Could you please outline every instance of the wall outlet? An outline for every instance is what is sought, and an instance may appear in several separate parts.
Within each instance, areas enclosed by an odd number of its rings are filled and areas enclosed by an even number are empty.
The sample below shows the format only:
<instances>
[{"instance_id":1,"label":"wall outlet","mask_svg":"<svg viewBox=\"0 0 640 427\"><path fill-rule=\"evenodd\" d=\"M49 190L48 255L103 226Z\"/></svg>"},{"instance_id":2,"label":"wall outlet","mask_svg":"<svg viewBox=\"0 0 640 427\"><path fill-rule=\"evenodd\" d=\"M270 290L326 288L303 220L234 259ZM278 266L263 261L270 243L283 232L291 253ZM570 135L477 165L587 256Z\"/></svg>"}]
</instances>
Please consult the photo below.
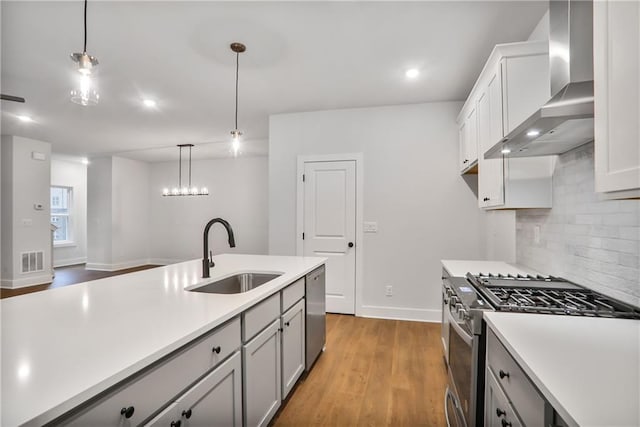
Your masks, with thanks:
<instances>
[{"instance_id":1,"label":"wall outlet","mask_svg":"<svg viewBox=\"0 0 640 427\"><path fill-rule=\"evenodd\" d=\"M392 285L387 285L385 288L385 295L388 296L392 296L393 294L393 289Z\"/></svg>"},{"instance_id":2,"label":"wall outlet","mask_svg":"<svg viewBox=\"0 0 640 427\"><path fill-rule=\"evenodd\" d=\"M33 220L28 218L23 218L21 222L24 227L31 227L33 224Z\"/></svg>"}]
</instances>

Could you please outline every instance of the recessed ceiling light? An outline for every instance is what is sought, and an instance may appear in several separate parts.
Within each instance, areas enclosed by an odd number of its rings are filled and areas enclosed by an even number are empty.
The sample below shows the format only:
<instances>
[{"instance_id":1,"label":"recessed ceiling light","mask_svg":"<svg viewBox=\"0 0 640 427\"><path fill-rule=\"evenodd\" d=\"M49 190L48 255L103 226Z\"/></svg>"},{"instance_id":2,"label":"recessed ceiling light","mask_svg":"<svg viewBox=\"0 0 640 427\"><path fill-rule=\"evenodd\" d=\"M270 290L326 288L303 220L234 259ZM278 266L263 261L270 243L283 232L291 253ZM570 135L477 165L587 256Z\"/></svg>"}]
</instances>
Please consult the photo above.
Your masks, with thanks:
<instances>
[{"instance_id":1,"label":"recessed ceiling light","mask_svg":"<svg viewBox=\"0 0 640 427\"><path fill-rule=\"evenodd\" d=\"M539 135L540 135L540 131L536 130L529 130L526 135L530 137L535 137Z\"/></svg>"},{"instance_id":2,"label":"recessed ceiling light","mask_svg":"<svg viewBox=\"0 0 640 427\"><path fill-rule=\"evenodd\" d=\"M417 69L408 69L405 74L407 78L412 78L410 79L416 78L419 74L419 70Z\"/></svg>"},{"instance_id":3,"label":"recessed ceiling light","mask_svg":"<svg viewBox=\"0 0 640 427\"><path fill-rule=\"evenodd\" d=\"M17 118L21 121L26 123L27 122L31 122L34 120L30 117L25 115L18 115Z\"/></svg>"},{"instance_id":4,"label":"recessed ceiling light","mask_svg":"<svg viewBox=\"0 0 640 427\"><path fill-rule=\"evenodd\" d=\"M149 99L145 99L144 101L143 99L143 103L146 107L150 108L153 108L157 106L157 104L155 100Z\"/></svg>"}]
</instances>

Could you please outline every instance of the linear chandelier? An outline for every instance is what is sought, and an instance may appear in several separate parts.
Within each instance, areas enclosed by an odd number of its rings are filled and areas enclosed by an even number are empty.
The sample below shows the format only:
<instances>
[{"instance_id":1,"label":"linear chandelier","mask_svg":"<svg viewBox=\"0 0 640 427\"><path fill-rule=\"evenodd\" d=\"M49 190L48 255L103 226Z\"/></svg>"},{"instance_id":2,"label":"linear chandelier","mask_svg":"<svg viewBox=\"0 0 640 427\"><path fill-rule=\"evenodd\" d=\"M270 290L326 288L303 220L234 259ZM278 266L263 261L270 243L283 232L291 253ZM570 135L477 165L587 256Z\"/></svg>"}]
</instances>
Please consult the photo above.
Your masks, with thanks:
<instances>
[{"instance_id":1,"label":"linear chandelier","mask_svg":"<svg viewBox=\"0 0 640 427\"><path fill-rule=\"evenodd\" d=\"M178 144L179 150L179 166L178 171L179 173L178 186L171 189L165 187L162 192L162 196L205 196L209 195L209 190L205 187L192 186L191 178L192 164L192 148L195 144ZM182 150L187 147L189 148L188 167L188 185L183 187L182 182Z\"/></svg>"}]
</instances>

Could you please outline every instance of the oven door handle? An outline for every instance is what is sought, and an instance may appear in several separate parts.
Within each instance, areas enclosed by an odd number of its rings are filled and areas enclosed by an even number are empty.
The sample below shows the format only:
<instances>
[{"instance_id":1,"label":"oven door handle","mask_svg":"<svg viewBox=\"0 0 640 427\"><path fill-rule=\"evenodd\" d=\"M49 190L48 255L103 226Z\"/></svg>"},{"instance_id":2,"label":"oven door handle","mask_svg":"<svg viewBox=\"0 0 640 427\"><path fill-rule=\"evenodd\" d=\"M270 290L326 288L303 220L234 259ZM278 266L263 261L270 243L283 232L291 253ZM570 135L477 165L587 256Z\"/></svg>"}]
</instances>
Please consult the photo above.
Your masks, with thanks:
<instances>
[{"instance_id":1,"label":"oven door handle","mask_svg":"<svg viewBox=\"0 0 640 427\"><path fill-rule=\"evenodd\" d=\"M455 405L455 400L453 396L453 394L449 388L448 386L445 393L445 400L444 404L445 408L445 415L446 423L447 427L451 427L448 408L448 401L451 399L454 403L454 407Z\"/></svg>"},{"instance_id":2,"label":"oven door handle","mask_svg":"<svg viewBox=\"0 0 640 427\"><path fill-rule=\"evenodd\" d=\"M458 401L455 395L448 386L445 393L445 415L447 426L448 427L466 427L466 421L464 420L464 416L460 413L461 409L459 405ZM451 425L448 401L451 400L456 413L452 414L456 422L453 426ZM457 416L461 414L461 417Z\"/></svg>"},{"instance_id":3,"label":"oven door handle","mask_svg":"<svg viewBox=\"0 0 640 427\"><path fill-rule=\"evenodd\" d=\"M449 320L449 324L454 328L456 332L463 340L467 345L472 346L473 336L469 334L465 331L462 328L458 323L453 317L451 313L450 309L446 309L447 311L447 316Z\"/></svg>"}]
</instances>

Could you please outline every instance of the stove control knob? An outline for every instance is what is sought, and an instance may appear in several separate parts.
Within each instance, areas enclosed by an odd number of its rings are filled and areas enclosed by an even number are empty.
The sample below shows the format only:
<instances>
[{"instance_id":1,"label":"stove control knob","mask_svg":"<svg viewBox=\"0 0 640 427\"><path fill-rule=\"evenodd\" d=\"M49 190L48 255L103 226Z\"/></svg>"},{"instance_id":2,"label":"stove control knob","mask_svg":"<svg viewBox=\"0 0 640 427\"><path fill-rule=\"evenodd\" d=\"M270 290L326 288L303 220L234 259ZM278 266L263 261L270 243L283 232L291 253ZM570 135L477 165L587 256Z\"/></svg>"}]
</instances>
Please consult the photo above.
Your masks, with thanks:
<instances>
[{"instance_id":1,"label":"stove control knob","mask_svg":"<svg viewBox=\"0 0 640 427\"><path fill-rule=\"evenodd\" d=\"M466 310L462 308L458 310L458 317L460 321L464 321L467 320L468 317L467 310Z\"/></svg>"},{"instance_id":2,"label":"stove control knob","mask_svg":"<svg viewBox=\"0 0 640 427\"><path fill-rule=\"evenodd\" d=\"M450 306L455 308L459 301L458 297L454 295L455 296L451 296L450 301Z\"/></svg>"},{"instance_id":3,"label":"stove control knob","mask_svg":"<svg viewBox=\"0 0 640 427\"><path fill-rule=\"evenodd\" d=\"M460 303L456 303L455 305L455 309L456 313L460 313L461 310L463 310L463 305Z\"/></svg>"}]
</instances>

